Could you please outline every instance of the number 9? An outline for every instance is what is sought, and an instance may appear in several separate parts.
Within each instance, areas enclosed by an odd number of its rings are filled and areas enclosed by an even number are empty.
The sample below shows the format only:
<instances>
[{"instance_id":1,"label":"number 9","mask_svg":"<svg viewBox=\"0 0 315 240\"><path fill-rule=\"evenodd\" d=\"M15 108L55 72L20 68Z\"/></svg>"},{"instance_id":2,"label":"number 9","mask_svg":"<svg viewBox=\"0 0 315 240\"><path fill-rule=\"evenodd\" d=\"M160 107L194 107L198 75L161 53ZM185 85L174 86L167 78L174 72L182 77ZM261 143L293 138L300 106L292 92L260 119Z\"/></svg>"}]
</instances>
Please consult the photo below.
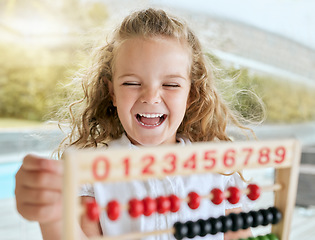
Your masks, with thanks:
<instances>
[{"instance_id":1,"label":"number 9","mask_svg":"<svg viewBox=\"0 0 315 240\"><path fill-rule=\"evenodd\" d=\"M278 158L279 156L279 159L275 159L275 163L281 163L285 160L286 154L286 149L282 146L281 146L275 149L275 154Z\"/></svg>"}]
</instances>

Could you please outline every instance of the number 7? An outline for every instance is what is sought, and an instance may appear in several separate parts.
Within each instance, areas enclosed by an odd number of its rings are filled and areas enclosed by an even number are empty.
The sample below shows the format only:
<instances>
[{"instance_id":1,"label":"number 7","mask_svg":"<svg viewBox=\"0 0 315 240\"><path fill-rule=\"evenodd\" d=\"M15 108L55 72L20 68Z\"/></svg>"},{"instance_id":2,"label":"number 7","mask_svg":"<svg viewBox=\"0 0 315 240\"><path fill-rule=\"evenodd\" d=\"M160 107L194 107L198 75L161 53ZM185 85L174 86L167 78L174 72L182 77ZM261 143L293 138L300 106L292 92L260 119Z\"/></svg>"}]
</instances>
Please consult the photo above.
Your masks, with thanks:
<instances>
[{"instance_id":1,"label":"number 7","mask_svg":"<svg viewBox=\"0 0 315 240\"><path fill-rule=\"evenodd\" d=\"M247 165L252 154L253 150L252 148L246 148L242 149L243 152L247 152L244 163L244 167L245 166Z\"/></svg>"}]
</instances>

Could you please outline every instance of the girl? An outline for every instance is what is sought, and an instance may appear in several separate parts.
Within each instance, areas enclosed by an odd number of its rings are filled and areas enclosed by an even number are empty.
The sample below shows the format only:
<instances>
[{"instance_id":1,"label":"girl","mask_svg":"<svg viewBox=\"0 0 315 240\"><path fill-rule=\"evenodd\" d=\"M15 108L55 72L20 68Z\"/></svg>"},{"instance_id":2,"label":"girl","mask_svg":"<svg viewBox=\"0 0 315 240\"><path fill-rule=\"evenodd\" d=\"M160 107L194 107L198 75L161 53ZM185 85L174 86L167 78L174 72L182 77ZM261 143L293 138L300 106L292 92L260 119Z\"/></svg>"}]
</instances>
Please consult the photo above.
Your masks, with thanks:
<instances>
[{"instance_id":1,"label":"girl","mask_svg":"<svg viewBox=\"0 0 315 240\"><path fill-rule=\"evenodd\" d=\"M229 122L243 129L233 114L219 97L214 86L214 80L198 40L186 24L160 10L148 9L136 12L125 18L118 29L114 32L113 39L97 50L96 60L83 78L84 99L71 105L70 111L72 118L71 133L67 139L61 143L60 152L69 146L76 146L80 148L93 147L119 147L156 146L162 144L188 144L199 141L231 141L226 133L226 127ZM21 215L30 220L34 220L39 222L44 239L59 239L61 232L61 192L62 170L59 162L29 155L24 158L23 163L16 176L16 192L17 208ZM142 198L149 196L153 198L173 194L184 198L192 190L206 195L213 187L224 189L231 185L242 184L237 174L227 176L220 174L202 174L197 176L181 177L169 177L162 180L136 181L124 184L97 184L93 187L85 184L80 191L82 202L95 198L102 205L112 199L118 199L124 203L133 197ZM147 231L168 228L176 221L194 220L201 218L217 217L228 213L241 211L242 205L230 205L226 203L216 206L204 202L194 213L184 206L178 213L162 215L158 214L147 217L140 217L135 220L122 216L122 221L111 223L104 214L100 218L100 223L90 222L86 216L81 218L82 236L114 235L132 231ZM250 229L237 232L219 233L210 239L232 239L250 236ZM160 239L172 239L167 235L159 235ZM71 109L81 104L81 108Z\"/></svg>"}]
</instances>

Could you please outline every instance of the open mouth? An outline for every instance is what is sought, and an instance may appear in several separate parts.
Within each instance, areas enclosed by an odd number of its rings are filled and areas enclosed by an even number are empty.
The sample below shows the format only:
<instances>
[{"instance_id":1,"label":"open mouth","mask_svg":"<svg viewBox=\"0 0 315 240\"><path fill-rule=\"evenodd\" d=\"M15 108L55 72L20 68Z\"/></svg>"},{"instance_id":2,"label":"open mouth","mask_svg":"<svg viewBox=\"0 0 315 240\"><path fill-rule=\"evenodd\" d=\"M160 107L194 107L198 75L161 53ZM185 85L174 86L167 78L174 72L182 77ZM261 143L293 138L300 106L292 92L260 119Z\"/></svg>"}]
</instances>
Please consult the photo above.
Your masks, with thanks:
<instances>
[{"instance_id":1,"label":"open mouth","mask_svg":"<svg viewBox=\"0 0 315 240\"><path fill-rule=\"evenodd\" d=\"M167 116L166 114L148 114L138 113L140 114L136 114L136 118L141 125L148 127L153 127L161 125L163 123Z\"/></svg>"}]
</instances>

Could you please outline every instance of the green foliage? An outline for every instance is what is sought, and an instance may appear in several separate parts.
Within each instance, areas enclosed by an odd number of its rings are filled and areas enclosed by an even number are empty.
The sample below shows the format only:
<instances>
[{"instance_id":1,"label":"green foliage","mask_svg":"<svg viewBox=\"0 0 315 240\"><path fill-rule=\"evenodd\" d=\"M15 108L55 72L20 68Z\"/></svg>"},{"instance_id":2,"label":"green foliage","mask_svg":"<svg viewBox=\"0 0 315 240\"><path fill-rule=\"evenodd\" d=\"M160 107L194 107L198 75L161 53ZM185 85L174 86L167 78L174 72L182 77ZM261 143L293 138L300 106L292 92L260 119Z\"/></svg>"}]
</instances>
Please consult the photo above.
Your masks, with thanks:
<instances>
[{"instance_id":1,"label":"green foliage","mask_svg":"<svg viewBox=\"0 0 315 240\"><path fill-rule=\"evenodd\" d=\"M234 109L247 119L259 120L263 118L263 106L266 110L266 121L272 123L290 123L310 121L315 121L315 89L308 86L273 76L252 72L246 68L236 69L232 67L226 68L222 67L221 62L216 62L221 69L221 73L215 75L222 77L218 81L218 86L222 93L224 99L230 103ZM226 80L221 81L222 78Z\"/></svg>"},{"instance_id":2,"label":"green foliage","mask_svg":"<svg viewBox=\"0 0 315 240\"><path fill-rule=\"evenodd\" d=\"M257 94L261 97L267 108L267 120L271 122L286 122L291 123L298 122L302 122L315 120L315 89L304 85L287 81L273 77L254 76L252 79L252 83L256 84L256 88Z\"/></svg>"},{"instance_id":3,"label":"green foliage","mask_svg":"<svg viewBox=\"0 0 315 240\"><path fill-rule=\"evenodd\" d=\"M14 41L6 42L0 42L0 117L13 118L19 118L33 120L44 120L52 115L51 113L56 111L65 104L64 100L68 98L71 89L65 87L71 80L71 78L78 68L78 65L86 60L86 49L91 46L85 41L88 41L87 36L92 37L90 33L91 29L103 26L108 17L108 11L106 5L100 2L78 1L73 0L57 3L53 1L41 1L35 4L26 0L22 0L13 4L12 12L10 10L10 17L3 21L4 28L0 29ZM23 31L18 28L11 27L10 20L20 19L20 13L23 13L24 20L24 24L29 23L29 19L35 19L44 25L47 24L46 29L56 26L49 24L56 23L60 32L51 32L51 41L61 42L61 39L65 39L65 43L59 43L52 46L42 41L41 37L48 38L40 30L32 36L36 29L35 25L30 33ZM0 15L4 13L4 8L0 8ZM31 44L27 43L29 36L31 40ZM50 42L50 38L45 41ZM71 42L69 45L67 41Z\"/></svg>"},{"instance_id":4,"label":"green foliage","mask_svg":"<svg viewBox=\"0 0 315 240\"><path fill-rule=\"evenodd\" d=\"M8 46L8 44L2 44L0 47L1 56L0 61L1 66L0 79L0 117L7 117L20 118L32 120L43 120L44 116L49 114L55 103L55 99L51 97L63 94L58 87L58 82L67 82L67 73L72 66L69 65L71 54L70 52L66 53L62 51L58 51L46 49L32 48L27 48L17 45Z\"/></svg>"},{"instance_id":5,"label":"green foliage","mask_svg":"<svg viewBox=\"0 0 315 240\"><path fill-rule=\"evenodd\" d=\"M16 128L23 127L21 128L28 127L39 127L44 125L46 126L48 125L44 124L40 121L36 121L26 120L11 118L0 118L0 129L5 128Z\"/></svg>"}]
</instances>

